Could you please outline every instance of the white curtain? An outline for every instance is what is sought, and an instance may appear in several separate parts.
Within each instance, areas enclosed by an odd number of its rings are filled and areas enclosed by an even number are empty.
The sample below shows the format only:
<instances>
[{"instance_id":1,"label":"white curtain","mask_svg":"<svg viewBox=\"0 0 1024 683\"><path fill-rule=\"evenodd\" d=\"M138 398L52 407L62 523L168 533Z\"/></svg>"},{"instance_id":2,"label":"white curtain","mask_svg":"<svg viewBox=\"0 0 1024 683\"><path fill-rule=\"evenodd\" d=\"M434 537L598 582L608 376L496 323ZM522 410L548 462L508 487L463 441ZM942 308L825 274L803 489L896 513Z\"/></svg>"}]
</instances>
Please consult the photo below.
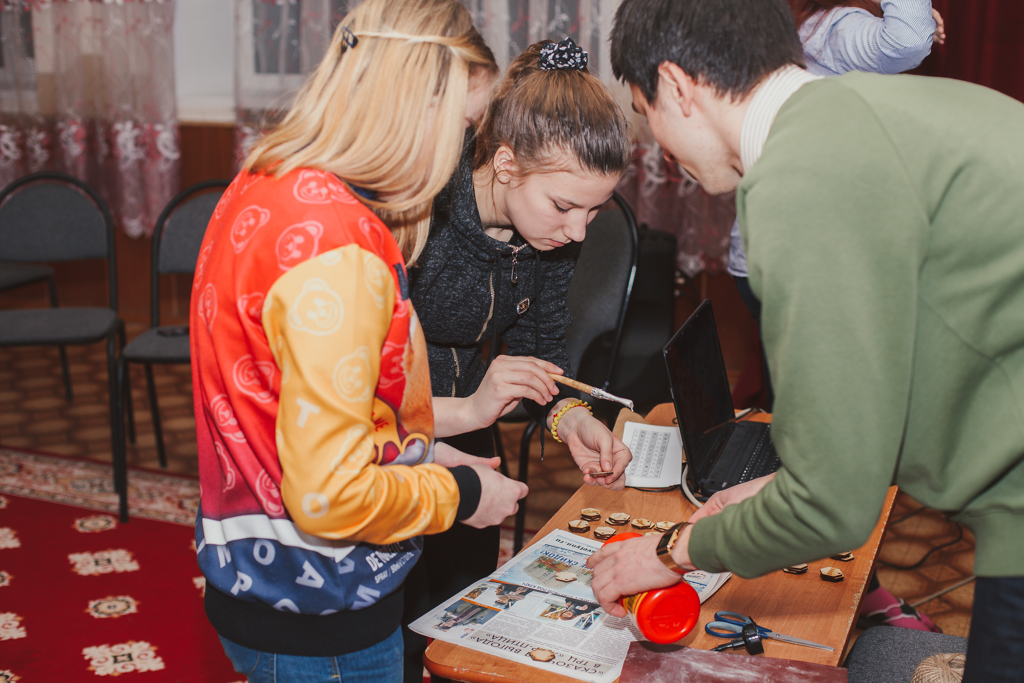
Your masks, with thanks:
<instances>
[{"instance_id":1,"label":"white curtain","mask_svg":"<svg viewBox=\"0 0 1024 683\"><path fill-rule=\"evenodd\" d=\"M308 72L319 62L339 21L362 0L236 0L236 162L240 165L261 133L281 118ZM690 276L702 271L721 272L727 259L730 229L734 213L732 197L709 197L673 163L665 162L660 148L648 140L636 148L635 163L619 188L632 203L639 222L677 234L679 246L676 262ZM568 35L590 54L590 71L613 89L628 114L630 94L615 82L610 65L609 39L615 11L621 0L461 0L471 13L475 23L503 69L529 44L545 39L560 40ZM635 130L640 138L648 137L645 124L635 120Z\"/></svg>"},{"instance_id":2,"label":"white curtain","mask_svg":"<svg viewBox=\"0 0 1024 683\"><path fill-rule=\"evenodd\" d=\"M24 174L44 170L64 171L84 180L104 195L123 229L134 238L151 232L159 212L177 190L179 179L179 145L173 64L174 0L3 0L0 20L3 47L0 56L0 184L6 184Z\"/></svg>"}]
</instances>

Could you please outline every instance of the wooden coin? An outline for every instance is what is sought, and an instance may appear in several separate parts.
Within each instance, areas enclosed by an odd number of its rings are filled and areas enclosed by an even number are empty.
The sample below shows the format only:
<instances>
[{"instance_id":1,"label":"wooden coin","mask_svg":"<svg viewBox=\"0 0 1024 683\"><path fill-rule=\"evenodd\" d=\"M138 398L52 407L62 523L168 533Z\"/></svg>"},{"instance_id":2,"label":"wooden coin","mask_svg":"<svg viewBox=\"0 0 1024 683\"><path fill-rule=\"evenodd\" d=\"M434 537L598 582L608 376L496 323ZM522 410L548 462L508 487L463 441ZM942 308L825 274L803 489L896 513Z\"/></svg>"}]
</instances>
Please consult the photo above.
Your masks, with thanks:
<instances>
[{"instance_id":1,"label":"wooden coin","mask_svg":"<svg viewBox=\"0 0 1024 683\"><path fill-rule=\"evenodd\" d=\"M665 532L669 531L675 524L674 522L664 521L659 521L654 526L655 531Z\"/></svg>"},{"instance_id":2,"label":"wooden coin","mask_svg":"<svg viewBox=\"0 0 1024 683\"><path fill-rule=\"evenodd\" d=\"M566 571L561 572L557 572L554 578L558 581L565 583L573 582L578 578L574 573Z\"/></svg>"},{"instance_id":3,"label":"wooden coin","mask_svg":"<svg viewBox=\"0 0 1024 683\"><path fill-rule=\"evenodd\" d=\"M839 561L846 562L852 561L855 558L851 551L847 551L831 556L831 558Z\"/></svg>"},{"instance_id":4,"label":"wooden coin","mask_svg":"<svg viewBox=\"0 0 1024 683\"><path fill-rule=\"evenodd\" d=\"M644 534L646 535L662 536L663 532L653 531L649 531Z\"/></svg>"},{"instance_id":5,"label":"wooden coin","mask_svg":"<svg viewBox=\"0 0 1024 683\"><path fill-rule=\"evenodd\" d=\"M594 537L601 540L606 540L610 538L616 534L616 530L614 528L603 526L601 526L594 529Z\"/></svg>"},{"instance_id":6,"label":"wooden coin","mask_svg":"<svg viewBox=\"0 0 1024 683\"><path fill-rule=\"evenodd\" d=\"M824 567L820 569L821 579L832 582L839 582L844 580L844 575L840 569L833 567Z\"/></svg>"},{"instance_id":7,"label":"wooden coin","mask_svg":"<svg viewBox=\"0 0 1024 683\"><path fill-rule=\"evenodd\" d=\"M609 515L605 521L610 524L618 526L619 525L623 525L629 522L631 518L629 514L622 512L617 512Z\"/></svg>"},{"instance_id":8,"label":"wooden coin","mask_svg":"<svg viewBox=\"0 0 1024 683\"><path fill-rule=\"evenodd\" d=\"M547 662L551 661L555 658L555 654L552 650L544 648L536 648L528 653L528 656L535 661L542 662Z\"/></svg>"},{"instance_id":9,"label":"wooden coin","mask_svg":"<svg viewBox=\"0 0 1024 683\"><path fill-rule=\"evenodd\" d=\"M652 528L653 524L650 520L643 518L634 518L631 523L634 528L642 530L648 529Z\"/></svg>"},{"instance_id":10,"label":"wooden coin","mask_svg":"<svg viewBox=\"0 0 1024 683\"><path fill-rule=\"evenodd\" d=\"M588 521L582 520L573 520L568 523L569 530L575 533L585 533L590 530L590 525Z\"/></svg>"},{"instance_id":11,"label":"wooden coin","mask_svg":"<svg viewBox=\"0 0 1024 683\"><path fill-rule=\"evenodd\" d=\"M581 519L591 521L596 521L600 520L601 516L601 511L597 509L593 508L588 508L581 510L580 515Z\"/></svg>"},{"instance_id":12,"label":"wooden coin","mask_svg":"<svg viewBox=\"0 0 1024 683\"><path fill-rule=\"evenodd\" d=\"M808 569L808 565L805 563L801 563L803 564L799 564L783 568L782 572L793 574L801 574L806 573Z\"/></svg>"}]
</instances>

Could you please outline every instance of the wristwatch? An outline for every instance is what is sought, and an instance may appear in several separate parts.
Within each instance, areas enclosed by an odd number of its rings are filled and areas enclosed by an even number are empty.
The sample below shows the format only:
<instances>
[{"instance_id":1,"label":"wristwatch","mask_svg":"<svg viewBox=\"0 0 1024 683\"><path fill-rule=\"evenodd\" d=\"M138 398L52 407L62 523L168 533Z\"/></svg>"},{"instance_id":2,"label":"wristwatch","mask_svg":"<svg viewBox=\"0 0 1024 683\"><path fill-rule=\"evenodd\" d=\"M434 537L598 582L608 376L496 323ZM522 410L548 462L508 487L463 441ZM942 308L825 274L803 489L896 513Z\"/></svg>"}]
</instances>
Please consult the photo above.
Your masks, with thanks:
<instances>
[{"instance_id":1,"label":"wristwatch","mask_svg":"<svg viewBox=\"0 0 1024 683\"><path fill-rule=\"evenodd\" d=\"M658 544L656 552L658 558L667 568L680 575L685 574L687 571L675 563L672 557L671 553L681 533L685 527L690 524L687 522L681 522L671 528L663 534Z\"/></svg>"}]
</instances>

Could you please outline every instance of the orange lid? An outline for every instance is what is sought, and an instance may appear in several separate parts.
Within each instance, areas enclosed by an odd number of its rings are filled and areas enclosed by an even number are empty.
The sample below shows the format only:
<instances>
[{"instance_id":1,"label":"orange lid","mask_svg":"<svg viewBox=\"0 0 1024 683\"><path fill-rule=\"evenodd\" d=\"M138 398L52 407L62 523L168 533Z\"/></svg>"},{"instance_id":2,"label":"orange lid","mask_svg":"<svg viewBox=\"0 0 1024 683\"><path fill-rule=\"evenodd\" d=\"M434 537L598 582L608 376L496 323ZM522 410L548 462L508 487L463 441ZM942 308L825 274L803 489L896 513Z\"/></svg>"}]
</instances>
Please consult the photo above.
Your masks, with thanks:
<instances>
[{"instance_id":1,"label":"orange lid","mask_svg":"<svg viewBox=\"0 0 1024 683\"><path fill-rule=\"evenodd\" d=\"M638 607L637 624L644 636L654 643L663 644L673 643L686 636L696 626L700 613L700 602L696 591L684 580L672 587L648 592Z\"/></svg>"}]
</instances>

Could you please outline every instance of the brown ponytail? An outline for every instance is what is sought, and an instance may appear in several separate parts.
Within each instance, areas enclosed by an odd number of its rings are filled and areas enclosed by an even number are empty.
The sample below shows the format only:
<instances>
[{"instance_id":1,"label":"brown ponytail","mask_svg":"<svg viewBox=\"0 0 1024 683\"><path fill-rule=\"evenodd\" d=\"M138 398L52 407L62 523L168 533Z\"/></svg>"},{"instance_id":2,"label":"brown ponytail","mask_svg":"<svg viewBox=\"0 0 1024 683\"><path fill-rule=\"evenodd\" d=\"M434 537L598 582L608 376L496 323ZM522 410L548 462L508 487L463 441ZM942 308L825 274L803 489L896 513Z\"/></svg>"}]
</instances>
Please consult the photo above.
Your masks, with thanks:
<instances>
[{"instance_id":1,"label":"brown ponytail","mask_svg":"<svg viewBox=\"0 0 1024 683\"><path fill-rule=\"evenodd\" d=\"M529 46L509 67L503 81L494 94L477 134L474 170L489 164L502 144L514 152L517 172L524 175L550 163L553 156L563 153L575 159L584 170L601 174L622 174L631 162L632 143L626 118L606 87L585 68L580 70L570 68L542 70L539 65L540 50L548 41L542 41Z\"/></svg>"}]
</instances>

